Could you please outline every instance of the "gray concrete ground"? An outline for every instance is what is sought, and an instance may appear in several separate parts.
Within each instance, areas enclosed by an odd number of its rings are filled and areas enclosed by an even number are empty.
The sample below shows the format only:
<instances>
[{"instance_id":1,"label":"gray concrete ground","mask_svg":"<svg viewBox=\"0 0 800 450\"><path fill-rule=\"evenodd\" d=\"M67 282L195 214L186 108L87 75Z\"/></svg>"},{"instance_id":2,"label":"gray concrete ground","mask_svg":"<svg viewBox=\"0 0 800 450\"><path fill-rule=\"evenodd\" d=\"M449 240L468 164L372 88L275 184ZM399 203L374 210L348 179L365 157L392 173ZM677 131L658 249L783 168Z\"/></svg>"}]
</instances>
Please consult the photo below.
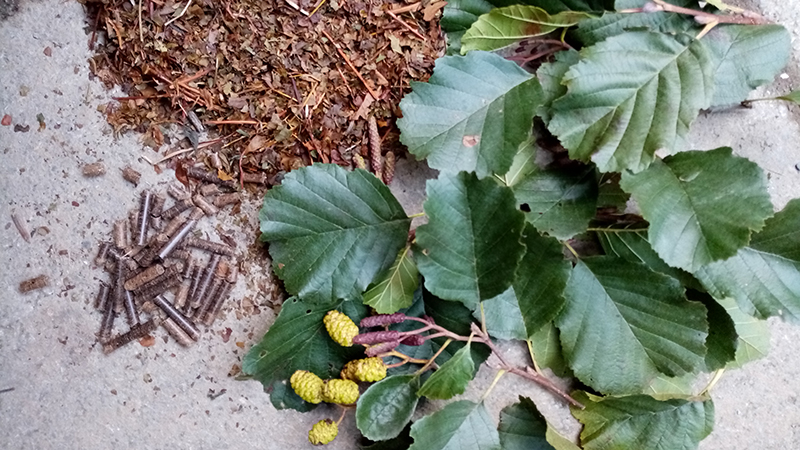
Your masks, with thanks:
<instances>
[{"instance_id":1,"label":"gray concrete ground","mask_svg":"<svg viewBox=\"0 0 800 450\"><path fill-rule=\"evenodd\" d=\"M275 410L256 381L237 381L227 375L275 319L270 305L278 299L271 282L268 262L253 256L259 199L254 195L244 203L240 216L223 218L220 227L240 243L239 254L250 255L225 317L203 335L199 344L187 349L160 337L152 348L135 343L106 356L94 342L100 316L91 305L99 281L107 276L92 263L97 242L108 237L112 221L124 217L143 187L162 186L175 178L170 170L158 175L137 157L148 153L132 134L116 139L95 108L113 95L88 78L87 44L82 7L72 0L20 1L17 13L6 7L18 1L0 2L2 15L14 13L0 24L0 115L13 115L13 125L0 127L0 346L0 390L14 388L0 394L0 449L62 449L145 448L149 449L308 448L305 433L312 423L333 413L323 407L307 414ZM770 356L725 375L713 392L717 414L715 432L701 446L702 450L787 449L800 448L800 329L773 320ZM776 103L758 103L753 110L734 110L700 118L690 143L697 149L726 145L761 164L770 174L770 192L777 207L800 195L800 145L798 111ZM795 2L763 0L747 4L793 30L794 59L782 78L753 96L783 93L800 84L797 62L800 55L800 17ZM519 393L533 397L556 427L570 434L578 430L561 404L535 387L504 376L489 407L495 415ZM417 212L425 171L403 161L394 188L409 213ZM50 276L50 287L22 295L17 290L19 281L42 274ZM80 175L81 164L102 161L109 168L106 176L88 179ZM128 164L145 174L137 190L123 180L118 170ZM347 418L342 434L329 448L352 448L353 418ZM30 243L24 242L11 222L12 211L20 215L34 235ZM491 374L483 369L466 396L474 399L490 384ZM39 132L36 116L43 113L47 126ZM28 132L14 132L14 125L31 126ZM522 357L523 349L509 348ZM211 236L214 226L203 228ZM229 327L230 339L222 338Z\"/></svg>"}]
</instances>

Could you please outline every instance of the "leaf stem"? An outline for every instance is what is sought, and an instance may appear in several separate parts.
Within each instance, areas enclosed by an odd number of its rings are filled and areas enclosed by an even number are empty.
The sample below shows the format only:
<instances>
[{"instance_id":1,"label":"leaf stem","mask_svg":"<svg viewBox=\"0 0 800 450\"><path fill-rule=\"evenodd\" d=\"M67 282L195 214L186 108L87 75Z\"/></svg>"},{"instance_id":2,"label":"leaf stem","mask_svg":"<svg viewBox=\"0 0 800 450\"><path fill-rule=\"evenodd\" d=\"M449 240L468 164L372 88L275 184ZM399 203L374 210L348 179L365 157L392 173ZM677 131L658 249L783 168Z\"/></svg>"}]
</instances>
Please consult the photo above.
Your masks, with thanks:
<instances>
[{"instance_id":1,"label":"leaf stem","mask_svg":"<svg viewBox=\"0 0 800 450\"><path fill-rule=\"evenodd\" d=\"M579 259L579 255L578 254L572 246L566 241L564 241L563 244L572 254L576 259Z\"/></svg>"},{"instance_id":2,"label":"leaf stem","mask_svg":"<svg viewBox=\"0 0 800 450\"><path fill-rule=\"evenodd\" d=\"M391 350L391 351L377 355L377 357L383 358L386 357L397 357L403 360L403 363L398 365L390 365L393 367L397 367L400 365L407 363L422 364L426 364L430 360L414 358L399 352L395 350Z\"/></svg>"},{"instance_id":3,"label":"leaf stem","mask_svg":"<svg viewBox=\"0 0 800 450\"><path fill-rule=\"evenodd\" d=\"M342 409L339 419L335 422L338 426L343 420L347 411L347 408L342 407L341 409Z\"/></svg>"},{"instance_id":4,"label":"leaf stem","mask_svg":"<svg viewBox=\"0 0 800 450\"><path fill-rule=\"evenodd\" d=\"M426 364L415 373L415 375L419 375L423 373L430 368L430 367L435 361L435 360L454 339L448 339L442 346L430 359Z\"/></svg>"},{"instance_id":5,"label":"leaf stem","mask_svg":"<svg viewBox=\"0 0 800 450\"><path fill-rule=\"evenodd\" d=\"M591 228L587 228L586 231L601 232L619 233L632 232L636 232L647 231L647 228Z\"/></svg>"},{"instance_id":6,"label":"leaf stem","mask_svg":"<svg viewBox=\"0 0 800 450\"><path fill-rule=\"evenodd\" d=\"M426 215L426 214L424 211L422 212L408 216L408 218L412 218L422 217Z\"/></svg>"},{"instance_id":7,"label":"leaf stem","mask_svg":"<svg viewBox=\"0 0 800 450\"><path fill-rule=\"evenodd\" d=\"M485 335L488 335L487 329L486 322L484 307L483 302L480 302L480 307L481 325L481 329Z\"/></svg>"},{"instance_id":8,"label":"leaf stem","mask_svg":"<svg viewBox=\"0 0 800 450\"><path fill-rule=\"evenodd\" d=\"M490 385L481 397L481 402L483 402L488 396L499 381L502 376L506 373L506 369L500 369L497 373L495 377Z\"/></svg>"},{"instance_id":9,"label":"leaf stem","mask_svg":"<svg viewBox=\"0 0 800 450\"><path fill-rule=\"evenodd\" d=\"M716 371L706 387L699 393L699 396L706 396L710 391L722 377L725 371L725 367Z\"/></svg>"},{"instance_id":10,"label":"leaf stem","mask_svg":"<svg viewBox=\"0 0 800 450\"><path fill-rule=\"evenodd\" d=\"M533 369L528 366L525 370L514 367L506 360L505 356L496 346L486 334L485 336L476 324L472 323L471 328L474 333L487 345L500 361L503 369L509 372L534 382L538 384L547 390L555 394L571 404L582 409L585 407L582 404L573 398L567 393L562 390L551 381L545 377L540 375Z\"/></svg>"},{"instance_id":11,"label":"leaf stem","mask_svg":"<svg viewBox=\"0 0 800 450\"><path fill-rule=\"evenodd\" d=\"M638 8L638 11L634 10L627 10L624 12L635 12L648 13L662 11L694 16L696 22L706 25L713 22L754 25L761 24L766 24L770 22L762 16L752 11L743 11L740 13L728 15L718 15L702 11L676 6L661 0L653 0L642 8Z\"/></svg>"}]
</instances>

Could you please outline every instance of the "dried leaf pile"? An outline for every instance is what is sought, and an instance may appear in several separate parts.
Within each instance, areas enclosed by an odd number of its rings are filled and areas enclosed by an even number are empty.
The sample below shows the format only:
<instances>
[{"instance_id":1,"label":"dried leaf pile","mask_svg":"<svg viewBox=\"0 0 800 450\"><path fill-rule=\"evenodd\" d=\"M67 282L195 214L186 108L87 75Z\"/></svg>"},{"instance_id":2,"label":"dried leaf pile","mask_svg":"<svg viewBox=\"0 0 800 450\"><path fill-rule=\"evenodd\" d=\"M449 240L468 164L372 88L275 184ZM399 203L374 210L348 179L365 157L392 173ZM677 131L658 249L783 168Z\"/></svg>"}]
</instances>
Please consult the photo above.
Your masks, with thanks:
<instances>
[{"instance_id":1,"label":"dried leaf pile","mask_svg":"<svg viewBox=\"0 0 800 450\"><path fill-rule=\"evenodd\" d=\"M89 14L90 44L97 54L91 59L91 71L108 86L119 85L128 94L103 109L116 132L134 130L145 133L145 144L157 149L165 143L164 133L170 124L184 124L185 136L223 179L240 178L240 174L259 173L269 185L279 182L284 172L316 162L331 162L346 166L356 166L363 156L370 160L368 120L375 117L384 154L398 151L399 145L394 119L401 114L397 105L412 80L427 80L436 58L444 53L444 40L437 20L444 2L406 4L358 0L235 0L227 1L199 0L141 0L136 4L112 0L78 0L86 5ZM186 125L194 114L218 135L202 143L196 129Z\"/></svg>"}]
</instances>

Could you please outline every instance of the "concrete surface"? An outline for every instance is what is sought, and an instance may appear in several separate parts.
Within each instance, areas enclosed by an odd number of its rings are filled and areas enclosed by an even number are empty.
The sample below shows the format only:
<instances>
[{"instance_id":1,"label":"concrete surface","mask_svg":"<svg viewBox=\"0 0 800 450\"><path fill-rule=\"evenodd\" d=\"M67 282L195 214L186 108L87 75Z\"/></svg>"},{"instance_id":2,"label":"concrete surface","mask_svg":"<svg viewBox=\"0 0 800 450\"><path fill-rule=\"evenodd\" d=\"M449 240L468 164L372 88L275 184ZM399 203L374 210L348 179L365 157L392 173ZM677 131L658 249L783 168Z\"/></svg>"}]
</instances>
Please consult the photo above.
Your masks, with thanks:
<instances>
[{"instance_id":1,"label":"concrete surface","mask_svg":"<svg viewBox=\"0 0 800 450\"><path fill-rule=\"evenodd\" d=\"M112 221L124 217L142 188L164 185L175 178L170 170L158 175L137 157L148 153L132 134L115 139L96 107L114 94L88 78L88 51L82 7L72 0L0 2L0 11L14 13L0 24L0 115L13 115L13 125L0 127L0 345L0 390L14 388L0 394L0 449L101 449L105 448L188 449L310 448L305 435L311 424L334 413L322 407L308 414L275 410L257 381L236 381L227 375L275 319L271 305L277 300L266 260L253 257L259 200L256 195L246 201L239 216L222 219L221 227L240 242L240 253L250 255L224 319L205 332L200 342L187 350L158 337L156 345L147 348L135 343L106 356L94 342L100 316L91 306L98 282L107 276L93 264L97 241L108 237ZM800 329L772 320L772 347L769 357L725 375L713 392L717 414L715 432L701 446L702 450L787 449L800 448ZM699 119L691 140L695 149L729 145L770 172L770 192L777 207L800 194L800 173L794 167L800 160L798 111L777 103L757 103L754 109L729 111ZM794 60L778 84L761 89L754 97L786 92L800 82L797 63L800 52L800 14L795 2L763 0L748 4L793 30ZM578 430L561 404L550 396L509 376L501 380L489 405L494 415L519 394L532 396L556 427L571 434ZM402 162L394 188L409 213L418 212L423 180L413 165ZM50 276L50 287L24 295L17 291L19 281L41 274ZM104 177L86 179L80 173L81 164L102 161L109 170ZM145 174L137 190L122 179L118 169L129 164ZM353 418L348 417L340 437L328 448L352 449ZM9 218L14 210L21 215L34 236L29 244L22 240ZM475 399L491 381L491 371L483 369L466 396ZM39 132L36 114L44 114L47 128ZM28 132L13 132L16 124L31 126ZM229 341L220 336L226 328L232 329ZM521 357L525 353L519 348L509 349ZM213 236L213 225L203 229ZM4 7L19 4L19 11ZM52 57L43 53L50 46ZM212 400L224 388L226 393Z\"/></svg>"}]
</instances>

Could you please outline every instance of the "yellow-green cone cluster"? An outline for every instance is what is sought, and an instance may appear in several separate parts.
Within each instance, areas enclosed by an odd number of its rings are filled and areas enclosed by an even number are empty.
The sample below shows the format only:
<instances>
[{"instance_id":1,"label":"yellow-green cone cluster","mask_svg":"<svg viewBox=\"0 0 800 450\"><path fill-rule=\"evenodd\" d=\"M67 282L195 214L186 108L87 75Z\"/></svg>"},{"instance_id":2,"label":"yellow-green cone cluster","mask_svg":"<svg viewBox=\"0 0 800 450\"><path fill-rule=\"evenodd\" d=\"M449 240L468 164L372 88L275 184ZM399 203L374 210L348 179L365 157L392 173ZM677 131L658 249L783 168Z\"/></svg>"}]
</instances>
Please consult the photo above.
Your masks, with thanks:
<instances>
[{"instance_id":1,"label":"yellow-green cone cluster","mask_svg":"<svg viewBox=\"0 0 800 450\"><path fill-rule=\"evenodd\" d=\"M293 390L305 401L314 404L319 404L323 399L322 392L324 383L323 380L316 375L310 372L302 370L298 370L290 377L290 382Z\"/></svg>"},{"instance_id":2,"label":"yellow-green cone cluster","mask_svg":"<svg viewBox=\"0 0 800 450\"><path fill-rule=\"evenodd\" d=\"M359 390L358 386L354 381L337 379L325 380L322 390L322 400L329 403L344 404L351 404L356 402L359 396Z\"/></svg>"},{"instance_id":3,"label":"yellow-green cone cluster","mask_svg":"<svg viewBox=\"0 0 800 450\"><path fill-rule=\"evenodd\" d=\"M378 357L371 357L369 358L355 360L348 362L341 371L341 378L357 381L366 382L373 382L381 380L386 377L387 369L382 359Z\"/></svg>"},{"instance_id":4,"label":"yellow-green cone cluster","mask_svg":"<svg viewBox=\"0 0 800 450\"><path fill-rule=\"evenodd\" d=\"M358 327L347 315L335 310L333 310L328 312L324 318L324 322L327 332L335 342L345 347L349 347L353 345L353 338L360 333Z\"/></svg>"},{"instance_id":5,"label":"yellow-green cone cluster","mask_svg":"<svg viewBox=\"0 0 800 450\"><path fill-rule=\"evenodd\" d=\"M309 441L314 445L323 445L328 443L335 439L338 433L338 424L329 419L325 419L314 424L308 434Z\"/></svg>"}]
</instances>

